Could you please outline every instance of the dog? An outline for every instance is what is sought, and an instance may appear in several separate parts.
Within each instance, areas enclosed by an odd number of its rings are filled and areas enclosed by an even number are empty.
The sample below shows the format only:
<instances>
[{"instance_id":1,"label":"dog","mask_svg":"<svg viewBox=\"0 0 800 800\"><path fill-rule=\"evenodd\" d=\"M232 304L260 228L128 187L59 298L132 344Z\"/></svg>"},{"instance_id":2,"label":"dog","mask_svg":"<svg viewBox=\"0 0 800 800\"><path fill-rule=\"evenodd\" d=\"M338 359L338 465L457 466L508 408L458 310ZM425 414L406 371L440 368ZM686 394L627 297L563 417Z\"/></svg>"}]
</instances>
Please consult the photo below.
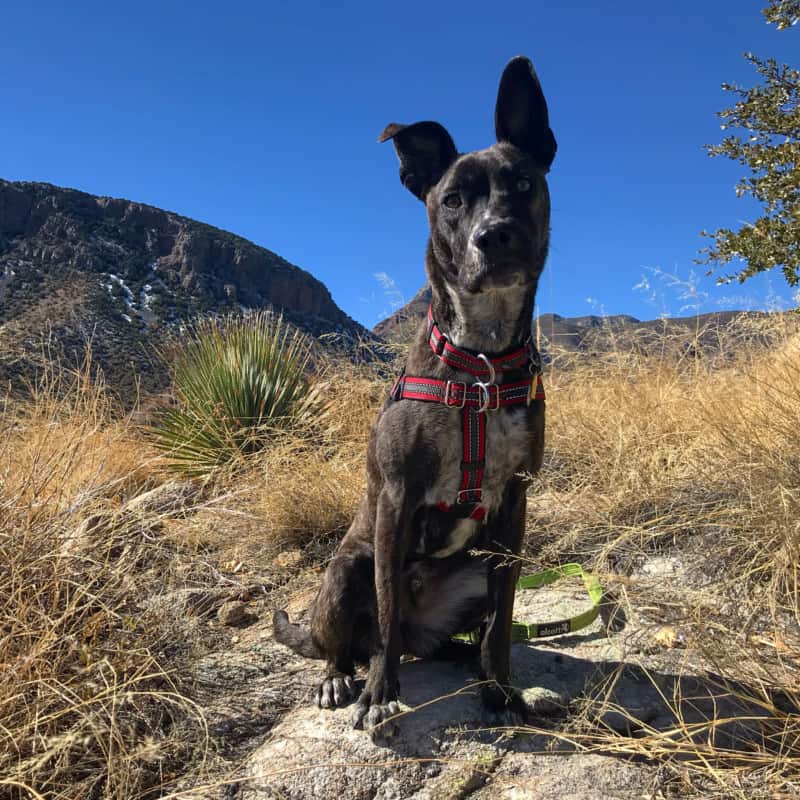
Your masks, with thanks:
<instances>
[{"instance_id":1,"label":"dog","mask_svg":"<svg viewBox=\"0 0 800 800\"><path fill-rule=\"evenodd\" d=\"M518 567L513 558L523 544L526 502L524 473L538 472L543 458L545 410L540 364L530 333L535 294L549 246L550 204L546 177L557 150L538 76L528 58L516 57L507 64L500 80L495 110L496 143L484 150L459 154L448 131L436 121L387 125L378 141L392 141L399 159L401 183L426 206L430 229L425 266L432 293L430 310L409 351L405 367L374 422L367 455L367 489L351 525L328 566L311 610L309 630L291 623L283 610L274 612L274 637L300 654L328 661L325 676L316 693L317 704L325 709L343 706L355 699L354 669L357 663L369 666L366 680L355 707L354 725L382 739L397 732L400 655L435 656L453 648L452 634L478 628L482 703L493 712L525 713L521 697L511 686L509 670L512 614ZM496 554L488 558L471 555L478 549Z\"/></svg>"}]
</instances>

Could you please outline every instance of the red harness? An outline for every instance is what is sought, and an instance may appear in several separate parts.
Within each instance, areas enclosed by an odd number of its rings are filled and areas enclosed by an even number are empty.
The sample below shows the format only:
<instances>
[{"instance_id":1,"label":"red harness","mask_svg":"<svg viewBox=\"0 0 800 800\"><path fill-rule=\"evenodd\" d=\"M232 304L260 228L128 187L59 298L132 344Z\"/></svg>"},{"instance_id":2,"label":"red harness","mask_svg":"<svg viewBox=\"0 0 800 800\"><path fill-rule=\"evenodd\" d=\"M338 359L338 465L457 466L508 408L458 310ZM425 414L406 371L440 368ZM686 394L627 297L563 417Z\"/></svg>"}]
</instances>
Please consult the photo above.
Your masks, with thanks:
<instances>
[{"instance_id":1,"label":"red harness","mask_svg":"<svg viewBox=\"0 0 800 800\"><path fill-rule=\"evenodd\" d=\"M508 406L527 404L534 400L545 400L545 395L541 375L541 361L538 353L530 338L524 346L504 355L490 359L482 354L475 355L453 346L434 321L431 306L428 312L428 339L433 352L450 367L470 374L477 379L470 387L466 382L407 376L403 373L398 377L390 393L393 400L406 399L439 403L462 411L463 451L461 486L454 503L438 502L435 506L443 511L450 511L455 505L462 514L476 520L483 520L488 510L482 504L482 484L485 467L486 433L486 414ZM522 370L528 368L531 377L510 383L495 384L496 375Z\"/></svg>"}]
</instances>

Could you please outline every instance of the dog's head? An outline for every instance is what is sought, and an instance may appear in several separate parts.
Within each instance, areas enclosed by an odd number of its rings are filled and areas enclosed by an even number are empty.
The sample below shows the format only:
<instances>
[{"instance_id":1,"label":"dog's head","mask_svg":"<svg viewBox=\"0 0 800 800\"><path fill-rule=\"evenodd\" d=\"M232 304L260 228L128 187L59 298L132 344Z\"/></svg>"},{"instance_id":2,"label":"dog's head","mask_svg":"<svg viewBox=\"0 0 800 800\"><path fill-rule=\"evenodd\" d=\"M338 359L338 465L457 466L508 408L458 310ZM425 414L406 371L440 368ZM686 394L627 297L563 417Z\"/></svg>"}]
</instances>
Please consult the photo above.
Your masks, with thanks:
<instances>
[{"instance_id":1,"label":"dog's head","mask_svg":"<svg viewBox=\"0 0 800 800\"><path fill-rule=\"evenodd\" d=\"M431 229L429 271L434 288L442 280L450 291L462 295L515 286L535 286L545 261L549 232L549 197L545 177L556 153L556 141L549 126L547 105L534 69L528 58L516 57L508 63L501 78L495 110L496 144L484 150L459 155L450 134L439 123L427 121L405 126L393 123L386 128L378 141L393 140L400 162L401 183L426 204Z\"/></svg>"}]
</instances>

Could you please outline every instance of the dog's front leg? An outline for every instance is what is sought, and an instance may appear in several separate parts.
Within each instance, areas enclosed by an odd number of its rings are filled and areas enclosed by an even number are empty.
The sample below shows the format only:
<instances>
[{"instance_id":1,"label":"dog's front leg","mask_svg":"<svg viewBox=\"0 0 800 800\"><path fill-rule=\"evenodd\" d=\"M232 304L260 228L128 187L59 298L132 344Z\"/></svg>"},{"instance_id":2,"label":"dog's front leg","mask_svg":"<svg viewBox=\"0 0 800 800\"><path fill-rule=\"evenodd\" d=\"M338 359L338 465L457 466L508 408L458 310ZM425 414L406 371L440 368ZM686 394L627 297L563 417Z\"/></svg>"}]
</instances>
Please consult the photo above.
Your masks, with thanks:
<instances>
[{"instance_id":1,"label":"dog's front leg","mask_svg":"<svg viewBox=\"0 0 800 800\"><path fill-rule=\"evenodd\" d=\"M396 731L396 723L388 719L401 712L397 700L399 688L398 673L401 643L399 624L399 595L402 569L407 543L409 520L405 491L385 485L378 498L375 525L375 581L377 605L377 630L374 639L375 647L370 659L369 670L364 690L359 698L354 719L354 727L363 728L365 721L374 738L391 737Z\"/></svg>"},{"instance_id":2,"label":"dog's front leg","mask_svg":"<svg viewBox=\"0 0 800 800\"><path fill-rule=\"evenodd\" d=\"M488 609L487 624L481 644L481 663L482 677L489 682L482 687L482 698L484 705L494 712L510 711L524 717L525 706L521 696L510 685L510 648L514 597L520 566L513 556L519 555L524 537L526 497L524 483L518 478L514 478L508 487L501 508L491 524L488 548L496 553L488 573ZM508 554L511 559L502 554Z\"/></svg>"}]
</instances>

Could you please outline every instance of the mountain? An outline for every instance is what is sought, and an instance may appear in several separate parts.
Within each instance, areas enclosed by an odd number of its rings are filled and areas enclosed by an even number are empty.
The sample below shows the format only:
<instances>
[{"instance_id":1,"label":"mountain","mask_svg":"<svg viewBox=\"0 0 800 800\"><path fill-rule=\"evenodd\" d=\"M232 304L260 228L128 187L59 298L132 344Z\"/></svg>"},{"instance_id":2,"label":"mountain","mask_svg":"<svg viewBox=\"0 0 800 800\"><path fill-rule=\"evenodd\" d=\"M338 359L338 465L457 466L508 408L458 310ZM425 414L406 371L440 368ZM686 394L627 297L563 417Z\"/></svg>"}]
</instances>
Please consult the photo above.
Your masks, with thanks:
<instances>
[{"instance_id":1,"label":"mountain","mask_svg":"<svg viewBox=\"0 0 800 800\"><path fill-rule=\"evenodd\" d=\"M427 284L406 304L388 317L377 324L373 330L376 334L388 341L395 342L409 341L419 323L426 315L431 299L431 289Z\"/></svg>"},{"instance_id":2,"label":"mountain","mask_svg":"<svg viewBox=\"0 0 800 800\"><path fill-rule=\"evenodd\" d=\"M551 313L542 314L533 320L533 329L537 335L545 359L552 359L558 354L579 352L598 353L620 350L644 353L659 352L666 346L686 354L695 351L705 354L727 356L729 347L744 337L768 340L770 336L762 322L768 315L762 312L722 311L687 317L643 321L629 315L622 315L565 317ZM408 341L426 314L431 297L430 287L425 286L403 307L374 327L374 332L388 341Z\"/></svg>"},{"instance_id":3,"label":"mountain","mask_svg":"<svg viewBox=\"0 0 800 800\"><path fill-rule=\"evenodd\" d=\"M97 196L44 183L0 181L0 379L13 382L27 376L44 339L72 363L79 361L87 343L91 340L94 362L102 368L110 384L124 393L138 384L145 390L166 384L163 368L152 358L153 346L161 334L198 313L272 308L312 335L332 333L358 338L371 335L337 306L324 284L278 255L237 236L177 214L127 200Z\"/></svg>"}]
</instances>

